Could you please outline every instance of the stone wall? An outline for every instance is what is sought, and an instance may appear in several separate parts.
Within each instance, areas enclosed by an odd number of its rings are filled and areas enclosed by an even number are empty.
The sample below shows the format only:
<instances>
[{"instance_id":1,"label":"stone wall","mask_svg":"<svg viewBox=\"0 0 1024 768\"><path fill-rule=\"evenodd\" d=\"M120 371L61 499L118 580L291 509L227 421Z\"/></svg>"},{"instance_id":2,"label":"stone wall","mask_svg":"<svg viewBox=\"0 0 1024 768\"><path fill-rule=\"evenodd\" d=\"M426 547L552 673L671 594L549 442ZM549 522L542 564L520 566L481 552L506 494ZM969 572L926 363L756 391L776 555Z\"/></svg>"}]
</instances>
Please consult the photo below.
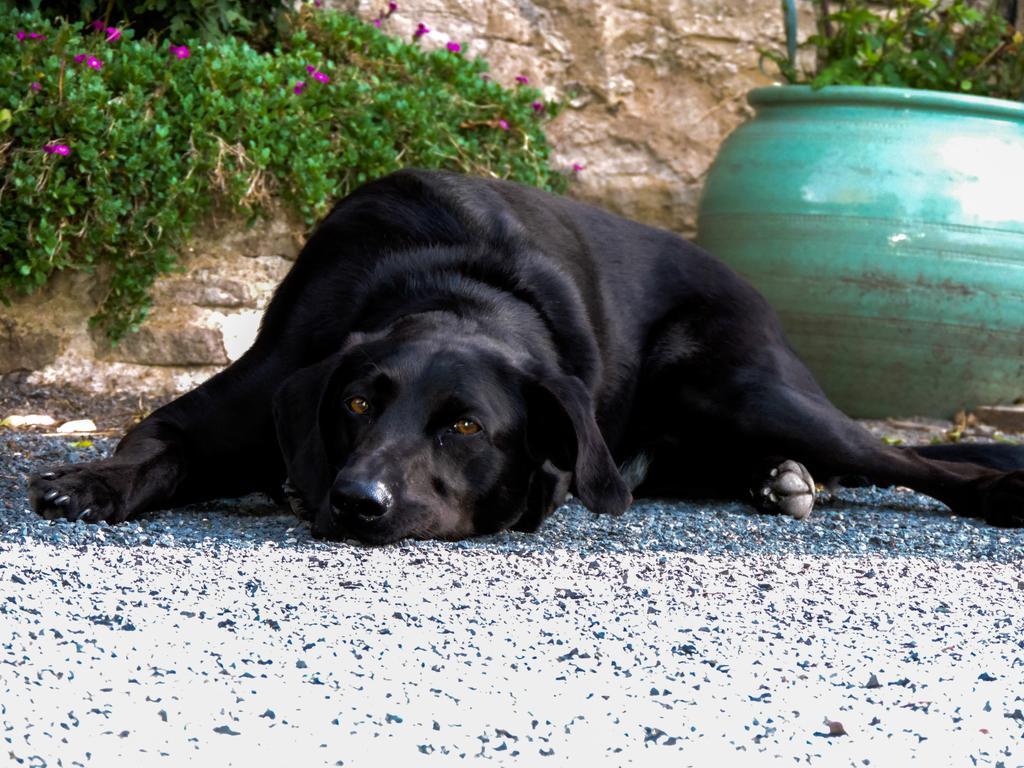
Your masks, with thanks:
<instances>
[{"instance_id":1,"label":"stone wall","mask_svg":"<svg viewBox=\"0 0 1024 768\"><path fill-rule=\"evenodd\" d=\"M722 139L749 114L743 97L750 88L770 82L758 69L758 47L779 47L783 34L779 0L399 0L399 9L381 23L384 31L408 40L420 21L432 30L421 43L431 48L457 40L468 54L489 60L493 77L510 86L520 74L550 97L565 101L568 106L548 128L556 166L580 165L571 194L644 222L692 235L701 181ZM142 329L113 350L104 338L88 331L86 322L99 300L95 281L84 275L62 275L39 293L0 310L0 376L14 376L28 386L60 382L96 391L126 390L162 395L187 390L239 356L250 343L274 285L284 276L301 243L301 227L282 216L251 230L221 222L199 233L182 259L186 271L157 281L154 312ZM388 4L380 0L329 0L328 5L372 20Z\"/></svg>"},{"instance_id":2,"label":"stone wall","mask_svg":"<svg viewBox=\"0 0 1024 768\"><path fill-rule=\"evenodd\" d=\"M127 391L163 396L189 390L240 356L253 342L261 316L276 285L283 279L299 251L303 237L302 227L287 216L279 215L250 228L238 222L214 222L197 233L186 253L182 254L183 270L158 280L153 290L154 308L142 328L113 348L104 334L88 328L88 321L100 300L97 279L82 273L59 274L37 294L16 300L11 308L0 307L0 376L14 379L20 386L67 385L95 393Z\"/></svg>"},{"instance_id":3,"label":"stone wall","mask_svg":"<svg viewBox=\"0 0 1024 768\"><path fill-rule=\"evenodd\" d=\"M432 31L423 41L424 46L443 46L450 40L459 42L469 56L485 57L498 81L512 86L517 75L524 75L549 97L565 100L568 105L547 132L555 148L555 163L569 169L575 162L584 165L572 194L645 222L691 235L695 228L695 211L703 177L721 141L749 114L744 96L750 88L772 82L759 69L758 48L780 48L784 35L779 0L399 0L398 10L382 22L383 30L407 40L420 21ZM328 5L373 20L387 3L380 0L328 0Z\"/></svg>"}]
</instances>

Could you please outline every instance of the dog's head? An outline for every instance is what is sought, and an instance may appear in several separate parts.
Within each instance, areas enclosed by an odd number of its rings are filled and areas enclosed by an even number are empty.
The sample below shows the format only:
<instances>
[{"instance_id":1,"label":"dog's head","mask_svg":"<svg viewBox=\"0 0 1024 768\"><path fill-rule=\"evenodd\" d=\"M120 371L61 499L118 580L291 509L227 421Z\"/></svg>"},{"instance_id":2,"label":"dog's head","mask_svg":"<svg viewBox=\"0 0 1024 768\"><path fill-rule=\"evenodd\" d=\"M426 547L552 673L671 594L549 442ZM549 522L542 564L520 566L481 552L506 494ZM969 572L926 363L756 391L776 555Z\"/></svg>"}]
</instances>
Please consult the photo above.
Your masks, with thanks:
<instances>
[{"instance_id":1,"label":"dog's head","mask_svg":"<svg viewBox=\"0 0 1024 768\"><path fill-rule=\"evenodd\" d=\"M275 395L274 413L280 447L292 482L306 507L316 536L380 544L408 537L453 539L510 528L533 531L571 490L593 512L619 514L629 505L631 498L595 422L592 401L583 382L572 376L539 374L518 368L511 357L484 340L439 337L365 336L356 334L343 351L289 377Z\"/></svg>"}]
</instances>

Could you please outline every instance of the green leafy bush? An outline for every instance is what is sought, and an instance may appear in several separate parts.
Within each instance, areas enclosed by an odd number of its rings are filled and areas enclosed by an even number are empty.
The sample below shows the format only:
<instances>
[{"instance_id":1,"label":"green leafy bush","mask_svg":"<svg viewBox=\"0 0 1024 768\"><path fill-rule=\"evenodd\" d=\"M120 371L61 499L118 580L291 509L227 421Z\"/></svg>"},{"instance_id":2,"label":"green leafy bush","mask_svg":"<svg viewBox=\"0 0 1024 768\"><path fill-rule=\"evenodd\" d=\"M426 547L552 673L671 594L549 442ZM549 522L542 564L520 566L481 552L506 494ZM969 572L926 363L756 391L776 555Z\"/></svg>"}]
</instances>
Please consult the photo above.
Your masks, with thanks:
<instances>
[{"instance_id":1,"label":"green leafy bush","mask_svg":"<svg viewBox=\"0 0 1024 768\"><path fill-rule=\"evenodd\" d=\"M15 6L40 12L50 19L60 18L88 22L97 21L102 27L131 25L139 36L152 33L161 36L199 38L204 41L215 41L227 35L240 35L260 39L277 29L279 22L283 21L292 4L284 0L44 0L16 0ZM0 0L0 8L10 1Z\"/></svg>"},{"instance_id":2,"label":"green leafy bush","mask_svg":"<svg viewBox=\"0 0 1024 768\"><path fill-rule=\"evenodd\" d=\"M1016 100L1024 99L1024 37L998 11L998 2L970 0L897 0L884 6L862 0L839 2L835 13L825 13L822 0L815 0L819 13L818 32L803 45L816 50L816 68L806 72L781 52L764 51L765 56L776 63L785 78L792 83L808 83L816 88L831 85L866 85L904 87L957 92Z\"/></svg>"},{"instance_id":3,"label":"green leafy bush","mask_svg":"<svg viewBox=\"0 0 1024 768\"><path fill-rule=\"evenodd\" d=\"M95 317L115 340L145 319L152 280L177 266L175 248L210 211L231 211L252 219L282 204L313 225L336 200L366 180L406 166L453 169L508 178L553 190L564 189L565 177L549 168L543 122L557 110L530 87L505 88L485 77L486 63L446 50L431 52L390 37L351 16L308 8L296 15L274 51L262 54L235 37L214 44L178 40L171 44L135 39L129 28L113 41L104 30L49 22L33 13L0 13L0 162L0 299L39 288L58 269L98 269L108 290Z\"/></svg>"}]
</instances>

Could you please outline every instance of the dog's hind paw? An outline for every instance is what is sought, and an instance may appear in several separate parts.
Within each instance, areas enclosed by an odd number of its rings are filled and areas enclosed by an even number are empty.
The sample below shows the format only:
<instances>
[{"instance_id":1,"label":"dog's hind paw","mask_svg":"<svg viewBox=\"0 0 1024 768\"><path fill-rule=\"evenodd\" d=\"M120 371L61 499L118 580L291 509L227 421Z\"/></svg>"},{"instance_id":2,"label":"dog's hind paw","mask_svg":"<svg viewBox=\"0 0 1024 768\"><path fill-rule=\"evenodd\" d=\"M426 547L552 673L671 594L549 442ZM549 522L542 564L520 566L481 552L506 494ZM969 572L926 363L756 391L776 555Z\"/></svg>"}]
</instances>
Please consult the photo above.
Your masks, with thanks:
<instances>
[{"instance_id":1,"label":"dog's hind paw","mask_svg":"<svg viewBox=\"0 0 1024 768\"><path fill-rule=\"evenodd\" d=\"M807 469L797 461L787 460L769 470L766 478L754 485L750 492L755 508L764 513L773 514L782 514L800 520L809 517L814 505L815 483Z\"/></svg>"}]
</instances>

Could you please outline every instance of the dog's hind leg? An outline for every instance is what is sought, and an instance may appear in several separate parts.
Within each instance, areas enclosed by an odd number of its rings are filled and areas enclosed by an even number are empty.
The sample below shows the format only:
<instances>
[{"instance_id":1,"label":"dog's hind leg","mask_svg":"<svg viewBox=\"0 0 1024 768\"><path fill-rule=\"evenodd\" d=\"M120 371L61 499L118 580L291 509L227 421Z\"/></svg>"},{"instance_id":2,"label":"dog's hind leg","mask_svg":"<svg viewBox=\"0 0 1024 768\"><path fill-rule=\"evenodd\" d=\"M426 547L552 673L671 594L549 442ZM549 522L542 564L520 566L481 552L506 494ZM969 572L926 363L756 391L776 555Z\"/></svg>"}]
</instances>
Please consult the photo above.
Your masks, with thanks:
<instances>
[{"instance_id":1,"label":"dog's hind leg","mask_svg":"<svg viewBox=\"0 0 1024 768\"><path fill-rule=\"evenodd\" d=\"M729 309L720 306L698 318L687 314L662 328L650 345L654 352L637 396L635 423L658 425L635 442L657 445L649 479L639 490L640 494L731 497L751 501L758 509L805 518L813 505L814 478L823 482L855 476L881 486L902 485L943 501L958 515L982 518L995 525L1024 526L1024 473L961 460L948 460L939 452L917 451L886 445L831 403L786 342L773 312L755 295Z\"/></svg>"},{"instance_id":2,"label":"dog's hind leg","mask_svg":"<svg viewBox=\"0 0 1024 768\"><path fill-rule=\"evenodd\" d=\"M902 485L943 501L957 514L982 518L995 525L1024 526L1024 472L1007 473L977 464L931 458L908 449L885 445L865 428L839 411L818 389L793 385L760 372L752 377L747 371L732 377L732 387L726 387L730 410L719 414L726 430L745 447L742 453L754 462L747 471L768 470L762 485L754 485L755 505L763 509L775 508L797 517L810 511L808 494L814 490L811 476L824 480L856 475L880 486Z\"/></svg>"}]
</instances>

